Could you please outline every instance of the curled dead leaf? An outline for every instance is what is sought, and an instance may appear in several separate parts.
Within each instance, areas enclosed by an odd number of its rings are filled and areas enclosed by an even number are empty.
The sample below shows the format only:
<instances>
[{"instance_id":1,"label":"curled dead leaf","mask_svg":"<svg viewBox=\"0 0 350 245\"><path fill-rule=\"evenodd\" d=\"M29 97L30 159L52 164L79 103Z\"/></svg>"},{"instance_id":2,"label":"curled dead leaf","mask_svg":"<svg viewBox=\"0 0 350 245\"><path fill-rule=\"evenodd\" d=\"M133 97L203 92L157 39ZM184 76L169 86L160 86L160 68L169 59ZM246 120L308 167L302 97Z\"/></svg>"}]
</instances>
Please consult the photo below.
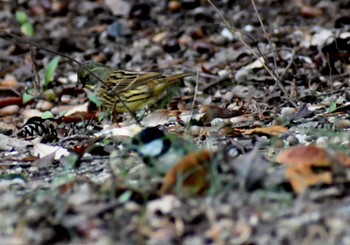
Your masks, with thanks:
<instances>
[{"instance_id":1,"label":"curled dead leaf","mask_svg":"<svg viewBox=\"0 0 350 245\"><path fill-rule=\"evenodd\" d=\"M275 136L286 132L289 130L285 127L277 125L272 125L274 126L271 126L263 128L257 128L246 130L242 130L243 134L245 134L249 135L254 133L259 134L265 134Z\"/></svg>"},{"instance_id":2,"label":"curled dead leaf","mask_svg":"<svg viewBox=\"0 0 350 245\"><path fill-rule=\"evenodd\" d=\"M319 17L323 15L323 13L322 9L315 7L306 5L301 7L300 12L301 16L305 17L306 18L312 18Z\"/></svg>"},{"instance_id":3,"label":"curled dead leaf","mask_svg":"<svg viewBox=\"0 0 350 245\"><path fill-rule=\"evenodd\" d=\"M329 161L326 152L321 148L313 145L307 146L299 145L287 149L279 153L279 155L275 158L276 162L281 164L285 164L296 167L302 167L306 165L309 165L322 167L329 166Z\"/></svg>"},{"instance_id":4,"label":"curled dead leaf","mask_svg":"<svg viewBox=\"0 0 350 245\"><path fill-rule=\"evenodd\" d=\"M283 133L287 132L288 130L287 128L282 126L275 125L273 126L262 128L245 129L231 128L225 128L221 130L222 135L233 136L247 135L254 134L258 134L267 135L276 136Z\"/></svg>"},{"instance_id":5,"label":"curled dead leaf","mask_svg":"<svg viewBox=\"0 0 350 245\"><path fill-rule=\"evenodd\" d=\"M243 109L241 108L237 110L232 110L211 105L205 105L198 111L201 113L205 113L205 119L206 117L209 121L215 118L230 118L242 115L243 113Z\"/></svg>"},{"instance_id":6,"label":"curled dead leaf","mask_svg":"<svg viewBox=\"0 0 350 245\"><path fill-rule=\"evenodd\" d=\"M190 195L201 194L206 191L209 186L209 168L208 164L210 160L211 154L209 151L204 150L199 152L194 152L187 155L175 166L170 170L167 173L163 180L162 186L160 190L160 194L163 195L169 193L179 193L179 191Z\"/></svg>"},{"instance_id":7,"label":"curled dead leaf","mask_svg":"<svg viewBox=\"0 0 350 245\"><path fill-rule=\"evenodd\" d=\"M299 145L299 146L292 147L281 152L276 158L276 162L281 164L285 164L289 167L286 170L285 175L291 184L293 189L296 193L300 193L304 191L308 187L317 185L322 184L333 184L333 178L331 170L332 164L337 164L333 161L337 161L341 166L346 167L350 166L350 159L337 151L332 157L325 149L312 145L308 146ZM323 168L322 172L315 173L312 169L316 167L317 168ZM330 168L327 170L323 169L325 168Z\"/></svg>"},{"instance_id":8,"label":"curled dead leaf","mask_svg":"<svg viewBox=\"0 0 350 245\"><path fill-rule=\"evenodd\" d=\"M77 111L69 115L62 117L61 121L66 123L79 122L86 120L90 120L97 121L98 119L96 115L97 114L81 111Z\"/></svg>"}]
</instances>

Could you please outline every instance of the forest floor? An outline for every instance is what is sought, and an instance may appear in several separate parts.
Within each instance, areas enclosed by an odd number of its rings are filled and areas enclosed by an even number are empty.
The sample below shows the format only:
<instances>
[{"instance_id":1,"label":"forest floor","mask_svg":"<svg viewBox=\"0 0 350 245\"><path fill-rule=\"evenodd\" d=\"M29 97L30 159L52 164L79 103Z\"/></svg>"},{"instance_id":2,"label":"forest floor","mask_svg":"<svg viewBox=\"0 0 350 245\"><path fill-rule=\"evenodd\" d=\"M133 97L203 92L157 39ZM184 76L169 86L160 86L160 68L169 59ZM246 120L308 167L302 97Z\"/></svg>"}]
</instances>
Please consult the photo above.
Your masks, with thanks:
<instances>
[{"instance_id":1,"label":"forest floor","mask_svg":"<svg viewBox=\"0 0 350 245\"><path fill-rule=\"evenodd\" d=\"M0 165L0 244L268 244L350 244L350 199L347 195L350 181L350 102L350 6L349 1L230 1L181 0L169 1L150 0L146 1L129 0L64 1L31 0L27 1L1 1L0 10ZM187 77L168 91L167 100L138 114L141 127L129 113L117 115L113 123L93 102L93 94L77 81L78 62L95 61L120 69L135 71L154 71L170 74L194 72L194 76ZM191 160L181 161L187 169L190 164L201 165L207 151L210 155L209 168L194 174L192 183L172 183L150 170L136 153L127 151L131 138L143 128L155 126L195 144L200 150ZM71 58L58 57L42 48L53 50ZM186 185L191 185L201 191L190 191ZM22 37L39 46L28 45ZM170 185L167 192L163 191L165 185Z\"/></svg>"}]
</instances>

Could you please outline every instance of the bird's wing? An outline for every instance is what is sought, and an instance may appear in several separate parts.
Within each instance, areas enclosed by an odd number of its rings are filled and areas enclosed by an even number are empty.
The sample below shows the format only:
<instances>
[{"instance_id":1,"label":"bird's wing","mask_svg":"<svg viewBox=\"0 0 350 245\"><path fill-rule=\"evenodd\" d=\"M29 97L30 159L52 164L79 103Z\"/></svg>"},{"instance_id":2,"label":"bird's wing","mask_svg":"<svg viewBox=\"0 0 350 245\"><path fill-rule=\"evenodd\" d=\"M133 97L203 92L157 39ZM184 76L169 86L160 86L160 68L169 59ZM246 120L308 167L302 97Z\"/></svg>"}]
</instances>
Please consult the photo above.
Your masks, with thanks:
<instances>
[{"instance_id":1,"label":"bird's wing","mask_svg":"<svg viewBox=\"0 0 350 245\"><path fill-rule=\"evenodd\" d=\"M160 73L154 72L132 72L119 70L111 73L109 77L109 81L113 83L113 89L119 92L125 90L132 89L139 86L145 85L150 81L164 77L165 79L165 76Z\"/></svg>"}]
</instances>

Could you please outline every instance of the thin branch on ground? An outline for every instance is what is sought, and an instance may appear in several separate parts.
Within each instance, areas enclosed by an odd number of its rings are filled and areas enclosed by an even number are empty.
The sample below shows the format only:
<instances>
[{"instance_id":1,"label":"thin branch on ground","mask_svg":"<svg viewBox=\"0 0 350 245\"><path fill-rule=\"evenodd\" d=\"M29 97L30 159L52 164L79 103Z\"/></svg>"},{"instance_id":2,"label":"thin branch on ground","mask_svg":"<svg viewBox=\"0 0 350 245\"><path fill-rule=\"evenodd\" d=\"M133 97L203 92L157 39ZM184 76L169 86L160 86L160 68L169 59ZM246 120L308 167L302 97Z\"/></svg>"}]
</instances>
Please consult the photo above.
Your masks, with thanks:
<instances>
[{"instance_id":1,"label":"thin branch on ground","mask_svg":"<svg viewBox=\"0 0 350 245\"><path fill-rule=\"evenodd\" d=\"M242 32L232 27L216 6L213 4L211 0L207 0L209 3L215 10L219 15L222 20L228 29L230 29L233 34L253 55L255 57L259 60L261 60L259 56L252 48L248 43L244 41L240 34L244 34ZM274 73L265 63L265 62L260 61L262 65L264 68L274 80L277 84L280 89L284 94L290 103L296 108L297 108L297 104L290 98L282 83ZM243 35L247 36L246 34Z\"/></svg>"}]
</instances>

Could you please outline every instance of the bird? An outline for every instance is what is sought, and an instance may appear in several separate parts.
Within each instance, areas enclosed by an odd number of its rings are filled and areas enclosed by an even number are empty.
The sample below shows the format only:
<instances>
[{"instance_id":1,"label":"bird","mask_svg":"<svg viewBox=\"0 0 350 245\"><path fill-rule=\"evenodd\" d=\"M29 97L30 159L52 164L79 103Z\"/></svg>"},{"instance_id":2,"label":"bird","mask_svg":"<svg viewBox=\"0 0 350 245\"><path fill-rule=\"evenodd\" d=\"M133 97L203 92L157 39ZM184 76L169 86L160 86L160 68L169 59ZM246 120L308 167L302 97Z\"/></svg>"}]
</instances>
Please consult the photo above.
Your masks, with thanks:
<instances>
[{"instance_id":1,"label":"bird","mask_svg":"<svg viewBox=\"0 0 350 245\"><path fill-rule=\"evenodd\" d=\"M157 174L163 175L175 166L181 160L188 154L199 150L197 146L193 143L173 133L166 133L156 127L147 127L137 134L132 138L131 143L130 149L138 154L142 159L145 164L152 169L154 169Z\"/></svg>"},{"instance_id":2,"label":"bird","mask_svg":"<svg viewBox=\"0 0 350 245\"><path fill-rule=\"evenodd\" d=\"M142 159L150 172L155 176L162 176L162 183L159 190L160 195L170 194L199 195L205 194L209 189L215 169L215 165L211 165L215 155L214 152L205 149L201 149L192 142L181 137L173 133L166 133L156 127L149 127L144 129L133 137L131 143L133 151L136 151Z\"/></svg>"},{"instance_id":3,"label":"bird","mask_svg":"<svg viewBox=\"0 0 350 245\"><path fill-rule=\"evenodd\" d=\"M166 90L182 78L193 75L193 73L183 73L172 75L166 75L156 72L142 72L128 71L120 69L116 69L112 67L91 61L87 61L81 65L78 71L78 82L89 87L94 87L94 93L101 104L102 110L119 113L126 112L136 112L147 106L150 107L163 97Z\"/></svg>"}]
</instances>

